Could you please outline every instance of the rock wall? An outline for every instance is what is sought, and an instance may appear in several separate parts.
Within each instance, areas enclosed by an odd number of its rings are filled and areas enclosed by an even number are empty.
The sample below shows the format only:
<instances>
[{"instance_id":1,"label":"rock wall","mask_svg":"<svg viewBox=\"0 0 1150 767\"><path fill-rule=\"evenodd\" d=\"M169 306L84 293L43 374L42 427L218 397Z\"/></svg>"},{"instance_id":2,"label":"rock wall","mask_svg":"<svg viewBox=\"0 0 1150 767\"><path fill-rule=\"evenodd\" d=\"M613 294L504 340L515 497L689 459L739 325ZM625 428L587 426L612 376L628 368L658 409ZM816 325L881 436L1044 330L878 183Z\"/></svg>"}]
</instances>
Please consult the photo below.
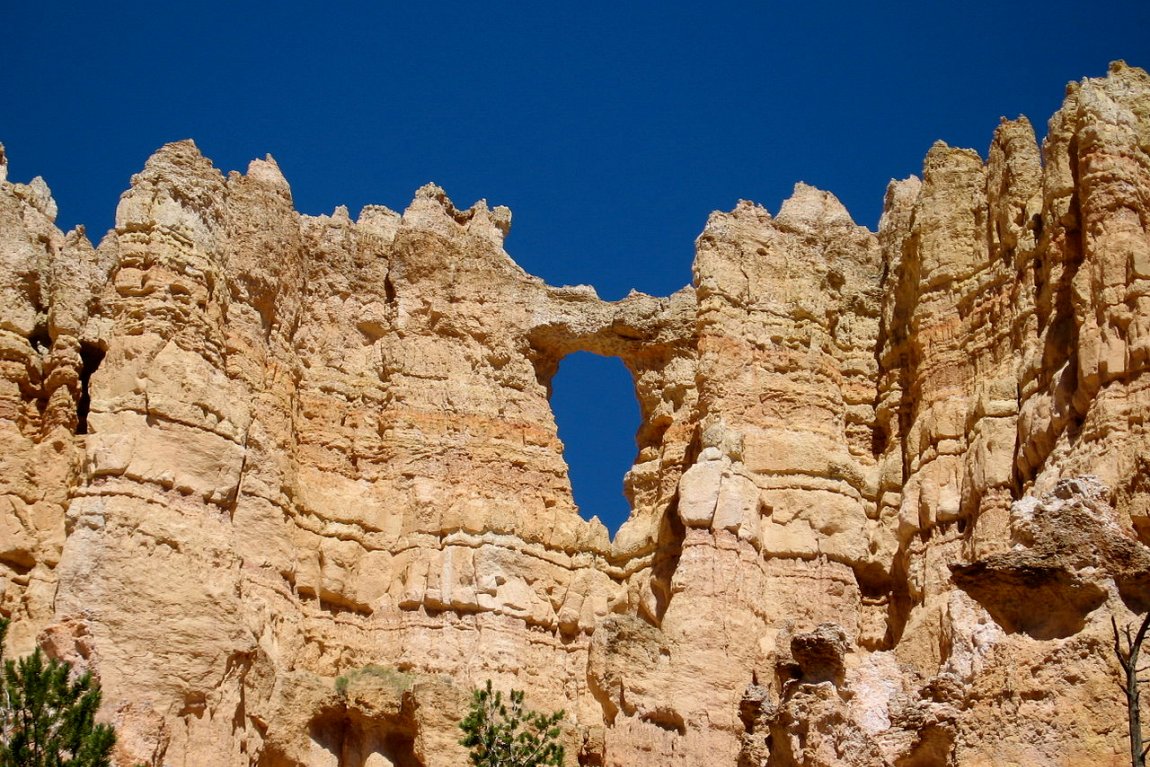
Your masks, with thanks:
<instances>
[{"instance_id":1,"label":"rock wall","mask_svg":"<svg viewBox=\"0 0 1150 767\"><path fill-rule=\"evenodd\" d=\"M520 270L502 248L511 212L481 202L463 212L429 184L402 215L380 207L311 218L294 212L289 186L270 157L226 178L187 141L158 150L120 200L114 230L94 249L82 230L61 234L46 183L10 184L0 155L0 613L14 618L10 652L42 647L99 675L105 716L120 728L120 763L281 767L445 767L465 761L455 725L483 681L527 690L529 706L564 709L570 765L880 766L1126 764L1126 720L1110 629L1150 607L1150 192L1150 75L1118 62L1106 78L1071 85L1041 150L1026 119L1001 123L985 164L976 152L935 145L921 177L891 183L878 233L859 227L833 196L800 183L775 216L751 202L712 216L698 240L693 285L665 299L638 294L605 303L589 287L554 288ZM631 372L642 415L636 462L625 480L633 515L614 538L575 509L548 396L560 359L577 350L619 357Z\"/></svg>"}]
</instances>

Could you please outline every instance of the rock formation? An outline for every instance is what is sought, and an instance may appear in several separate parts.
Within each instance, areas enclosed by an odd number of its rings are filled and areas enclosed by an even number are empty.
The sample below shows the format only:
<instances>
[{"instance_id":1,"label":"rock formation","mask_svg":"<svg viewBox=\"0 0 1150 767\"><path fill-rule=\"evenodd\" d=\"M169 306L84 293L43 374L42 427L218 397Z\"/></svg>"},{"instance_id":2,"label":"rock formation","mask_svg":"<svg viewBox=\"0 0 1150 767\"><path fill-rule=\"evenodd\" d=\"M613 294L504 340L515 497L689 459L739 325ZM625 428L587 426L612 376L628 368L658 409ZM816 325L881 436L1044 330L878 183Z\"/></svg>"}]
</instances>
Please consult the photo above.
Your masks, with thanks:
<instances>
[{"instance_id":1,"label":"rock formation","mask_svg":"<svg viewBox=\"0 0 1150 767\"><path fill-rule=\"evenodd\" d=\"M1118 62L1106 77L1072 84L1040 150L1025 118L1000 124L987 156L935 144L919 178L891 183L878 233L857 226L834 196L800 183L775 216L751 202L712 216L698 240L693 284L666 299L635 294L612 304L585 287L554 288L520 270L502 248L511 212L479 203L464 212L429 184L402 215L380 207L310 218L294 211L289 186L271 157L224 178L189 140L159 149L120 200L113 230L94 248L82 230L60 233L46 183L9 183L0 157L0 613L13 617L10 652L40 646L99 675L106 718L119 727L121 764L299 767L447 767L465 762L457 728L475 685L524 688L533 708L564 708L570 765L758 766L1123 765L1127 757L1125 709L1109 629L1150 607L1150 76ZM614 539L575 509L548 396L560 359L579 350L620 357L632 374L641 410L637 460L625 480L633 514Z\"/></svg>"}]
</instances>

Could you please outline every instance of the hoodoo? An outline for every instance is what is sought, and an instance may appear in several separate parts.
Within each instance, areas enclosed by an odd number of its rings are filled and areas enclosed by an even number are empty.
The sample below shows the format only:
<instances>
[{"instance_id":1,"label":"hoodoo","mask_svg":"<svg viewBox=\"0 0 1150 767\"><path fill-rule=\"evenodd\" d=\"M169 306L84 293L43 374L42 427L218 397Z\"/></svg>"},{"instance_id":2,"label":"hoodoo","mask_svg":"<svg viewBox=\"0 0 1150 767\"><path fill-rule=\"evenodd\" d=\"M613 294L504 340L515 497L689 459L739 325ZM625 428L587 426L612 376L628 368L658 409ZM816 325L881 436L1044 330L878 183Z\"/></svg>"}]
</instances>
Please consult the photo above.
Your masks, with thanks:
<instances>
[{"instance_id":1,"label":"hoodoo","mask_svg":"<svg viewBox=\"0 0 1150 767\"><path fill-rule=\"evenodd\" d=\"M460 211L436 185L423 187L403 214L379 207L312 218L294 211L290 187L271 157L224 177L189 140L160 148L120 199L113 230L94 248L83 230L61 233L47 184L11 182L0 155L0 615L11 617L9 657L36 647L95 673L105 693L101 717L117 726L120 764L240 767L457 767L466 761L458 727L476 686L525 689L530 707L567 710L562 735L570 765L768 766L1129 765L1126 711L1111 625L1137 621L1150 607L1150 75L1117 62L1107 76L1071 85L1040 149L1026 119L1001 122L986 156L936 143L919 177L890 183L878 233L856 224L834 195L800 183L775 214L749 201L711 216L697 242L692 284L665 299L639 294L607 303L587 287L553 287L521 270L502 248L511 212L481 203ZM632 513L615 538L576 510L547 392L561 358L580 350L621 358L632 375L641 411L637 458L625 480Z\"/></svg>"}]
</instances>

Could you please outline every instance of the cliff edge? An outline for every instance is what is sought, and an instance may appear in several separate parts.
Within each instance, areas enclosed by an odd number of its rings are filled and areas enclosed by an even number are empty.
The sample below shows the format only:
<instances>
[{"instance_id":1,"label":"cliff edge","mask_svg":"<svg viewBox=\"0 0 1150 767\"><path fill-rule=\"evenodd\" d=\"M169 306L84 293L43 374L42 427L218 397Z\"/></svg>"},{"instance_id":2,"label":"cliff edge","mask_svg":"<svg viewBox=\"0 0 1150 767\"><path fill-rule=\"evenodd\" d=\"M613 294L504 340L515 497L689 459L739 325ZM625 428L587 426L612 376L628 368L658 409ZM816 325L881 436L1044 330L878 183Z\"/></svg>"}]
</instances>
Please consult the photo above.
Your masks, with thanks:
<instances>
[{"instance_id":1,"label":"cliff edge","mask_svg":"<svg viewBox=\"0 0 1150 767\"><path fill-rule=\"evenodd\" d=\"M987 155L935 144L919 177L890 183L878 233L857 225L833 195L800 183L775 215L749 201L711 217L697 241L693 284L670 296L601 301L589 287L552 287L521 270L502 248L511 212L481 203L460 211L436 185L423 187L403 214L379 207L312 218L295 212L289 185L271 157L224 177L189 140L160 148L121 197L113 230L94 248L83 230L61 233L48 185L10 183L0 153L0 613L13 617L11 652L39 646L98 675L123 763L281 767L449 767L465 761L457 729L475 685L525 688L531 707L568 710L564 736L571 765L763 766L1125 765L1126 722L1110 628L1150 609L1150 75L1117 62L1106 77L1072 84L1041 148L1026 118L1001 122ZM560 359L577 350L619 357L632 374L641 411L637 458L625 481L633 512L614 540L575 508L548 395Z\"/></svg>"}]
</instances>

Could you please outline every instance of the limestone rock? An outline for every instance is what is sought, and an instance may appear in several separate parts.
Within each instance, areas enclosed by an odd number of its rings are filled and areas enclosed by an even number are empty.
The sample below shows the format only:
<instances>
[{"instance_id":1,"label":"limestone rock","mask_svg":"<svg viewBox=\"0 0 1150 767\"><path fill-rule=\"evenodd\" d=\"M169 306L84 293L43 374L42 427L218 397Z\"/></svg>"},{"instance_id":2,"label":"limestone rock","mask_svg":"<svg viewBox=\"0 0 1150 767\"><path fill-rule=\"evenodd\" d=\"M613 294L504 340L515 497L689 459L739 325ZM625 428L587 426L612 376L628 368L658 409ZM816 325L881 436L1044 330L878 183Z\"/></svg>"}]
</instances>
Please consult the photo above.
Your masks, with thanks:
<instances>
[{"instance_id":1,"label":"limestone rock","mask_svg":"<svg viewBox=\"0 0 1150 767\"><path fill-rule=\"evenodd\" d=\"M133 179L100 246L55 226L56 205L45 181L11 182L0 150L0 614L14 618L9 652L41 647L98 675L105 693L101 716L118 725L120 764L446 767L464 761L457 726L477 685L525 689L532 708L564 711L569 765L1117 765L1125 763L1124 704L1115 682L1109 626L1150 609L1150 233L1150 75L1117 62L1106 77L1072 84L1041 148L1026 118L1001 122L986 154L935 144L919 177L890 183L878 233L857 225L834 195L800 183L775 215L750 201L711 215L697 242L692 285L664 299L636 293L609 303L586 287L551 287L521 270L502 248L512 214L483 202L460 210L439 186L425 185L402 213L375 206L312 217L295 212L290 185L270 156L224 177L190 140L162 147ZM548 392L562 358L579 350L621 358L632 375L641 413L636 462L624 480L633 514L614 538L575 508Z\"/></svg>"},{"instance_id":2,"label":"limestone rock","mask_svg":"<svg viewBox=\"0 0 1150 767\"><path fill-rule=\"evenodd\" d=\"M1143 613L1150 608L1150 550L1125 529L1107 501L1109 490L1094 477L1062 479L1053 491L1040 499L1030 495L1014 503L1011 510L1013 548L968 564L951 564L955 583L982 604L1007 630L1019 630L1039 638L1073 635L1082 629L1086 616L1104 602L1109 591L1115 591L1134 612Z\"/></svg>"}]
</instances>

